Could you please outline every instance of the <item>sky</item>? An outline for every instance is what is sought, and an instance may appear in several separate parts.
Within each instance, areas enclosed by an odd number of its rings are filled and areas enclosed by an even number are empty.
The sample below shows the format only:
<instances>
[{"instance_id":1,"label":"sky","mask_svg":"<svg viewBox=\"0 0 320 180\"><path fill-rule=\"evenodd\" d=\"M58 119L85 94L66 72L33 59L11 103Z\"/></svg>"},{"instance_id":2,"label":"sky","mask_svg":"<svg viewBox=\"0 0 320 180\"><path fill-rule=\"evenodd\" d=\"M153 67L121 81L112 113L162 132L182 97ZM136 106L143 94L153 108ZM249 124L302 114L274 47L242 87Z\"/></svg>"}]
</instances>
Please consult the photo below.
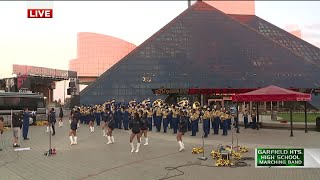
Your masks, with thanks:
<instances>
[{"instance_id":1,"label":"sky","mask_svg":"<svg viewBox=\"0 0 320 180\"><path fill-rule=\"evenodd\" d=\"M56 1L52 3L39 2L33 3L22 1L5 2L1 0L0 5L0 60L1 64L0 69L0 78L10 77L12 72L12 64L17 64L39 66L60 69L68 69L68 64L69 60L76 58L77 32L92 32L104 34L120 38L130 42L136 45L140 44L182 12L187 8L187 1L90 1L74 1L70 2ZM256 15L282 28L287 25L296 24L301 28L303 37L311 43L318 45L320 48L320 1L256 1ZM27 19L27 9L36 6L53 8L53 19Z\"/></svg>"}]
</instances>

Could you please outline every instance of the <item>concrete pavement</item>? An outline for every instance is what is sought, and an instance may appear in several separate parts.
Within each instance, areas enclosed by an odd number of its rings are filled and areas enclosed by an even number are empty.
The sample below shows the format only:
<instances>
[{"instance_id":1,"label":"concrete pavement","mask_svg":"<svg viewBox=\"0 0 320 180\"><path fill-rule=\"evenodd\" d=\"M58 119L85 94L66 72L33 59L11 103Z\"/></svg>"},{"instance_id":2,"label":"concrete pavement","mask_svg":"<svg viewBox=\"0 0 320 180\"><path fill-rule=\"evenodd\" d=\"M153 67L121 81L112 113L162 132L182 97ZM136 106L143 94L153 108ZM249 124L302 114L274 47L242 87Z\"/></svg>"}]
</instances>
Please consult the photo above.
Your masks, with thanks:
<instances>
[{"instance_id":1,"label":"concrete pavement","mask_svg":"<svg viewBox=\"0 0 320 180\"><path fill-rule=\"evenodd\" d=\"M209 158L207 161L201 162L197 159L200 155L191 154L192 147L198 147L202 146L201 135L199 132L196 137L191 137L189 131L183 138L186 149L184 152L178 152L178 143L170 128L167 134L154 132L149 133L149 146L141 146L139 153L130 153L129 136L131 132L117 129L114 130L115 144L107 145L106 138L102 136L101 128L95 127L95 133L90 133L88 125L81 125L78 132L78 145L70 146L68 136L69 127L66 117L64 120L65 126L61 128L57 127L56 135L52 139L52 147L57 148L57 154L49 157L44 156L44 152L48 150L49 142L48 134L45 126L39 127L30 127L29 134L30 140L21 142L21 147L31 147L31 151L14 152L12 146L12 131L6 131L3 135L3 140L1 144L3 150L0 154L0 180L18 180L22 179L35 180L50 180L97 179L124 180L128 179L157 180L162 178L168 173L164 168L168 166L173 167L186 164L189 165L194 163L213 166L214 162L210 156L211 150L217 148L218 144L231 144L232 139L230 130L227 137L219 135L209 135L209 139L205 139L205 156ZM184 172L184 175L172 178L178 180L183 179L192 180L196 179L235 180L257 180L271 179L280 180L286 179L295 180L305 179L312 180L316 180L320 175L320 169L254 169L254 161L247 161L253 166L237 168L219 167L187 166L179 168ZM294 137L289 137L290 133L288 130L263 129L259 130L246 129L240 128L240 134L233 133L238 137L239 145L245 145L250 148L248 153L243 155L247 157L254 157L254 147L305 147L320 148L320 132L314 132L304 133L304 131L294 131ZM180 173L175 169L168 175L175 175ZM237 139L234 135L234 144L236 144ZM137 141L133 141L135 146ZM144 137L141 142L144 143Z\"/></svg>"}]
</instances>

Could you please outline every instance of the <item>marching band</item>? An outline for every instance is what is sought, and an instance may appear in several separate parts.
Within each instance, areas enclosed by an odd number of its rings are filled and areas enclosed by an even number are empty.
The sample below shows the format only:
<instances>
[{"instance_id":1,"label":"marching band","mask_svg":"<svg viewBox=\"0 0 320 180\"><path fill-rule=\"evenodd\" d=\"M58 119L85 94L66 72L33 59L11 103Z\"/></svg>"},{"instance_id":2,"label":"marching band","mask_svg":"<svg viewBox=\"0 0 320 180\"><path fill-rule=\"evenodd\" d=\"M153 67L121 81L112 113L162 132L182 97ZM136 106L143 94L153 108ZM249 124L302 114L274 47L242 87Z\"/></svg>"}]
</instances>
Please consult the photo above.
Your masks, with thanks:
<instances>
[{"instance_id":1,"label":"marching band","mask_svg":"<svg viewBox=\"0 0 320 180\"><path fill-rule=\"evenodd\" d=\"M145 145L149 145L147 131L152 131L154 125L156 128L156 132L160 132L163 127L163 133L167 133L168 129L173 129L173 133L177 135L177 140L180 146L179 151L184 150L184 145L182 140L182 136L186 131L191 131L191 136L196 136L196 133L199 132L199 123L202 124L204 138L207 138L210 133L210 123L215 135L219 134L220 127L223 131L222 136L228 136L228 130L231 130L232 122L238 120L235 114L224 108L218 109L216 106L211 108L206 106L201 107L200 103L196 102L191 105L188 100L183 100L175 105L169 105L159 98L152 103L147 99L138 104L135 100L130 101L127 105L116 104L114 99L99 105L74 107L71 113L72 116L70 120L73 124L71 127L70 140L72 145L77 143L76 136L76 132L80 122L82 124L89 124L90 132L94 133L94 124L102 127L103 136L107 137L107 144L112 144L115 142L112 133L113 129L118 128L116 129L132 130L132 135L130 136L131 152L138 152L142 135L144 135L145 141ZM245 126L247 127L247 110L243 110ZM138 143L135 149L132 142L135 136L137 136ZM79 123L77 127L74 124L75 122ZM74 135L75 141L71 136ZM253 111L252 116L255 115Z\"/></svg>"}]
</instances>

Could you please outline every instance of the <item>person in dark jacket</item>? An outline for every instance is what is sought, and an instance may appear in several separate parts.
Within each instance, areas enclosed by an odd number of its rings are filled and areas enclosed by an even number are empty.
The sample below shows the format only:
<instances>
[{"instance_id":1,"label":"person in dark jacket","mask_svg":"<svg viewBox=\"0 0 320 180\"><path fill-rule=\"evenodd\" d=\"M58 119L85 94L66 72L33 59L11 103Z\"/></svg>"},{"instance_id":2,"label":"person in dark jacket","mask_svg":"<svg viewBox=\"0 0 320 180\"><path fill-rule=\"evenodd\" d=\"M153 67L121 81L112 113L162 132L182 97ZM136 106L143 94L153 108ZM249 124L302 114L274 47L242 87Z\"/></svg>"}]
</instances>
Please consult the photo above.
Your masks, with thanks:
<instances>
[{"instance_id":1,"label":"person in dark jacket","mask_svg":"<svg viewBox=\"0 0 320 180\"><path fill-rule=\"evenodd\" d=\"M28 136L29 126L30 114L28 108L26 108L24 109L23 118L23 136L24 140L28 140L30 139L26 136Z\"/></svg>"},{"instance_id":2,"label":"person in dark jacket","mask_svg":"<svg viewBox=\"0 0 320 180\"><path fill-rule=\"evenodd\" d=\"M63 125L63 119L64 113L63 115L63 110L60 106L59 117L59 127L62 127Z\"/></svg>"},{"instance_id":3,"label":"person in dark jacket","mask_svg":"<svg viewBox=\"0 0 320 180\"><path fill-rule=\"evenodd\" d=\"M140 133L141 133L140 136L141 138L143 134L145 138L145 144L143 145L148 145L148 138L147 134L149 125L147 114L147 112L142 112L142 116L141 120L140 129L141 130ZM141 139L140 140L141 142Z\"/></svg>"},{"instance_id":4,"label":"person in dark jacket","mask_svg":"<svg viewBox=\"0 0 320 180\"><path fill-rule=\"evenodd\" d=\"M185 148L184 145L183 140L182 142L182 137L187 130L187 124L188 126L187 120L188 122L187 116L187 112L182 112L181 110L179 117L180 117L178 127L177 141L178 141L180 147L179 151L181 151Z\"/></svg>"},{"instance_id":5,"label":"person in dark jacket","mask_svg":"<svg viewBox=\"0 0 320 180\"><path fill-rule=\"evenodd\" d=\"M55 128L56 118L56 114L54 108L51 108L50 113L49 111L48 117L49 127L51 125L53 133L52 134L53 137L55 134Z\"/></svg>"},{"instance_id":6,"label":"person in dark jacket","mask_svg":"<svg viewBox=\"0 0 320 180\"><path fill-rule=\"evenodd\" d=\"M114 138L112 134L113 131L115 127L116 123L115 118L115 114L113 113L108 113L108 117L109 115L108 120L109 120L107 126L108 128L107 133L107 137L108 141L107 144L110 144L115 142Z\"/></svg>"},{"instance_id":7,"label":"person in dark jacket","mask_svg":"<svg viewBox=\"0 0 320 180\"><path fill-rule=\"evenodd\" d=\"M13 134L13 138L14 144L13 142L13 147L21 147L18 144L18 139L20 136L20 131L22 127L23 111L19 112L21 113L14 113L12 119Z\"/></svg>"},{"instance_id":8,"label":"person in dark jacket","mask_svg":"<svg viewBox=\"0 0 320 180\"><path fill-rule=\"evenodd\" d=\"M69 145L76 145L77 143L77 135L76 133L78 125L78 121L76 117L73 117L71 122L70 127L69 137L71 144Z\"/></svg>"},{"instance_id":9,"label":"person in dark jacket","mask_svg":"<svg viewBox=\"0 0 320 180\"><path fill-rule=\"evenodd\" d=\"M133 144L133 140L136 135L137 137L137 142L138 140L136 151L134 152L139 152L140 142L140 128L142 123L140 118L139 113L135 112L137 113L134 113L133 119L131 123L132 131L131 135L130 136L130 144L132 149L131 150L132 153L135 149Z\"/></svg>"}]
</instances>

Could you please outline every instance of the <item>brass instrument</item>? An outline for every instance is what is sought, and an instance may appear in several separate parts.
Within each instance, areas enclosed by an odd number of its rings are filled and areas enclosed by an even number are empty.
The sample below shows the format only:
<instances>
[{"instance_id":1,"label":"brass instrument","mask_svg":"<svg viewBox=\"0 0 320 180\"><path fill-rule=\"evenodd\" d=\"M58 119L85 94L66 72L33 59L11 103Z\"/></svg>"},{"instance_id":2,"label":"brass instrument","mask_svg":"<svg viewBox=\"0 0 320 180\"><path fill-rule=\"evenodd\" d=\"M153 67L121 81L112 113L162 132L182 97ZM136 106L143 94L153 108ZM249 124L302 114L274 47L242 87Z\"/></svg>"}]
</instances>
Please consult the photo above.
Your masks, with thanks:
<instances>
[{"instance_id":1,"label":"brass instrument","mask_svg":"<svg viewBox=\"0 0 320 180\"><path fill-rule=\"evenodd\" d=\"M189 106L189 100L182 100L178 102L179 107L181 108L185 107L185 108Z\"/></svg>"},{"instance_id":2,"label":"brass instrument","mask_svg":"<svg viewBox=\"0 0 320 180\"><path fill-rule=\"evenodd\" d=\"M162 99L159 99L155 100L152 104L153 107L162 107L164 105L164 101Z\"/></svg>"},{"instance_id":3,"label":"brass instrument","mask_svg":"<svg viewBox=\"0 0 320 180\"><path fill-rule=\"evenodd\" d=\"M129 102L129 106L132 107L136 105L136 100L132 100Z\"/></svg>"},{"instance_id":4,"label":"brass instrument","mask_svg":"<svg viewBox=\"0 0 320 180\"><path fill-rule=\"evenodd\" d=\"M197 110L200 109L201 105L197 100L196 102L194 102L192 107L194 107L192 108Z\"/></svg>"},{"instance_id":5,"label":"brass instrument","mask_svg":"<svg viewBox=\"0 0 320 180\"><path fill-rule=\"evenodd\" d=\"M150 99L148 98L144 100L144 102L143 100L141 104L145 106L147 106L151 104Z\"/></svg>"}]
</instances>

